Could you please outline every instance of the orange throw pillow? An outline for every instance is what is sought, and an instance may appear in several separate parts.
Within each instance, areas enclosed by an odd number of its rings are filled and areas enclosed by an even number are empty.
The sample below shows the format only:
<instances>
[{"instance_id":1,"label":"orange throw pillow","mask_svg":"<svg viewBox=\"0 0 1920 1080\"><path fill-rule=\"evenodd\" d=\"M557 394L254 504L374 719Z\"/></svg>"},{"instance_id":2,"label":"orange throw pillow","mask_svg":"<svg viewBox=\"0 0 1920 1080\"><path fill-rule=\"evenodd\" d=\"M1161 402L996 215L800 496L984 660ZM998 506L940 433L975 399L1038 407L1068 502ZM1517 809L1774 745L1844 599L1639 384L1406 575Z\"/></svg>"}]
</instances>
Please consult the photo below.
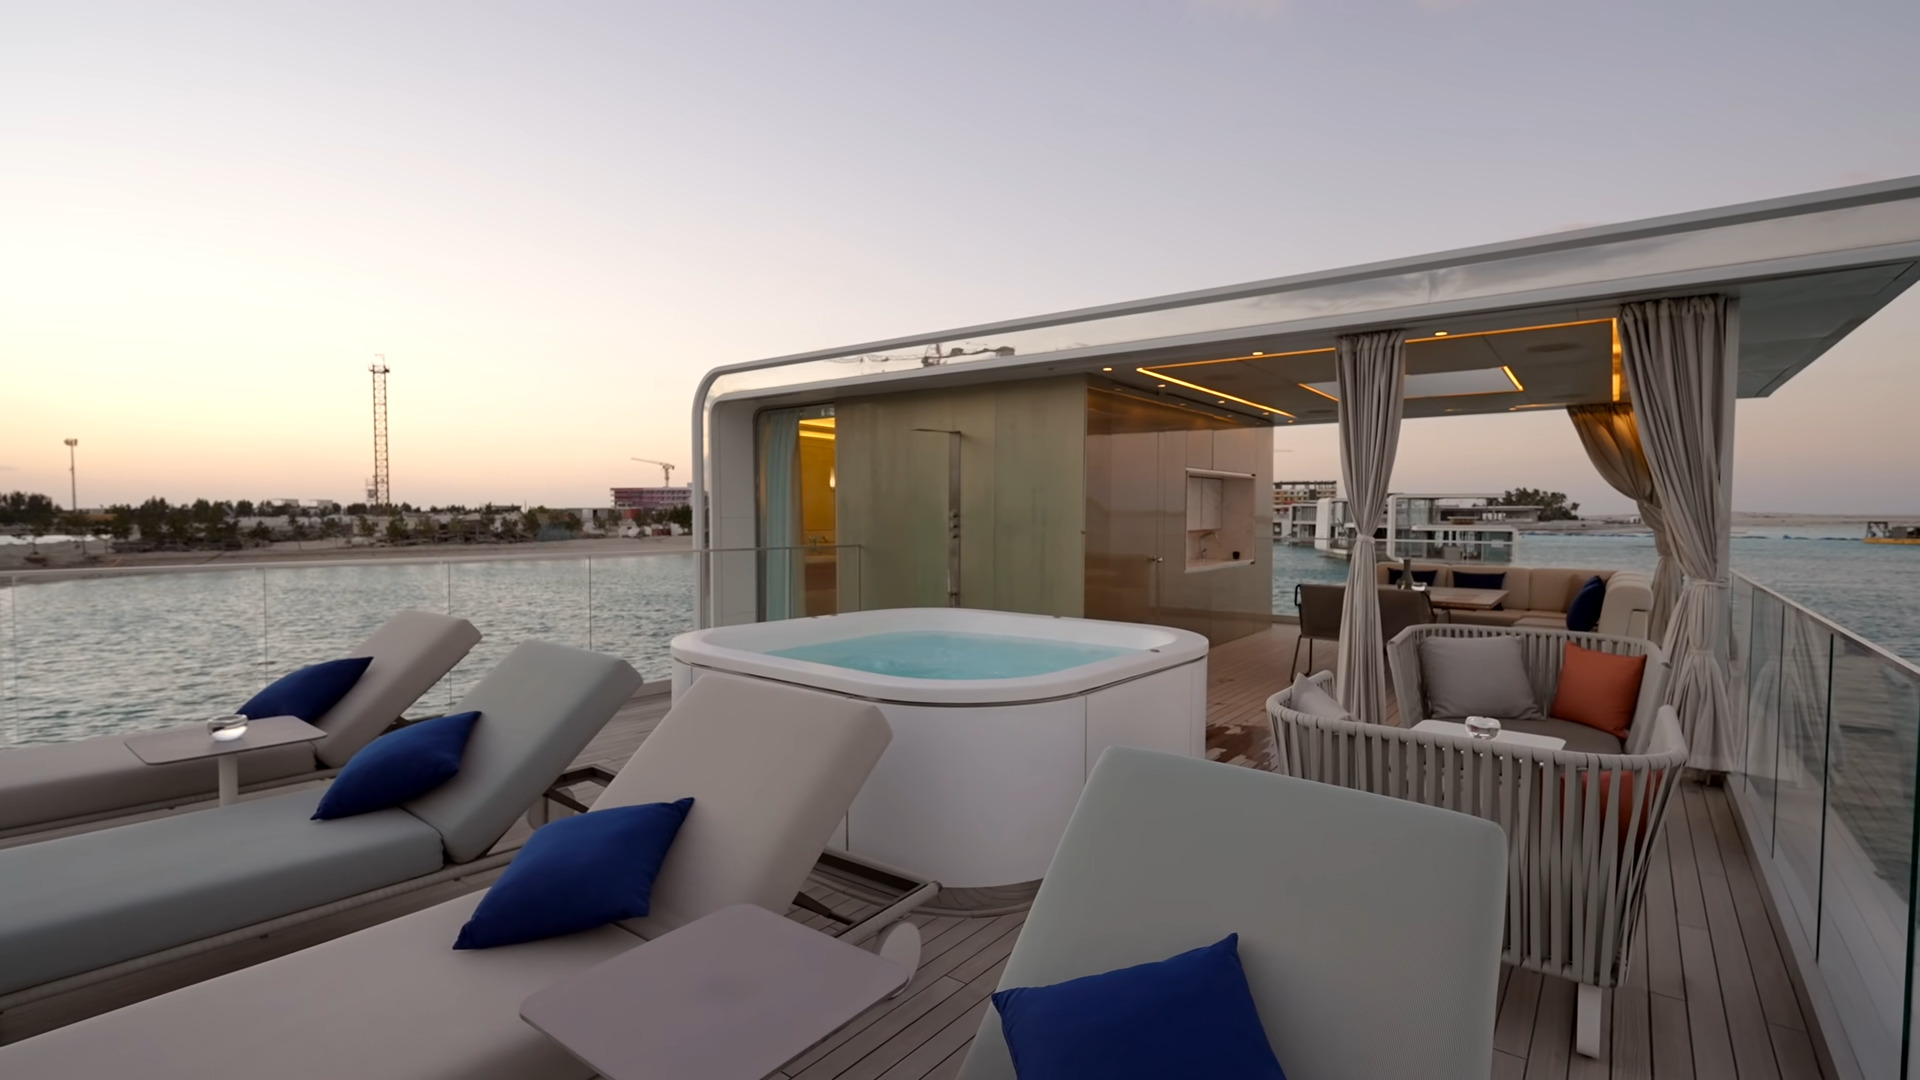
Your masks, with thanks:
<instances>
[{"instance_id":1,"label":"orange throw pillow","mask_svg":"<svg viewBox=\"0 0 1920 1080\"><path fill-rule=\"evenodd\" d=\"M1567 641L1557 690L1549 715L1554 718L1592 726L1624 740L1631 726L1647 659L1645 655L1629 657L1585 648Z\"/></svg>"}]
</instances>

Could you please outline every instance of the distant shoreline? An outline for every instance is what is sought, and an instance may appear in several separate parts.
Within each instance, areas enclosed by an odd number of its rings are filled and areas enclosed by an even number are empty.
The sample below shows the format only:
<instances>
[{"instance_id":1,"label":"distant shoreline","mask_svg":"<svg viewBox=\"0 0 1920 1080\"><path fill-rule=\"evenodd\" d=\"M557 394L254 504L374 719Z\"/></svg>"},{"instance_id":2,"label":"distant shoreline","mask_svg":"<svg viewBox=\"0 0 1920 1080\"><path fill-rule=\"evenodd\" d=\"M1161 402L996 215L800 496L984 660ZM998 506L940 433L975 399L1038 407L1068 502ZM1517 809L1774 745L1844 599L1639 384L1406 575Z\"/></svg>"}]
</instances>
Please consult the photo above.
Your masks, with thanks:
<instances>
[{"instance_id":1,"label":"distant shoreline","mask_svg":"<svg viewBox=\"0 0 1920 1080\"><path fill-rule=\"evenodd\" d=\"M104 541L88 541L85 546L92 559L81 556L78 541L41 542L37 549L49 559L45 567L26 563L29 545L0 545L0 574L26 583L39 576L66 578L110 575L125 571L248 569L286 566L303 567L371 562L478 562L635 555L691 551L689 536L672 537L597 538L493 544L441 543L398 545L350 545L340 540L280 541L238 551L103 553Z\"/></svg>"}]
</instances>

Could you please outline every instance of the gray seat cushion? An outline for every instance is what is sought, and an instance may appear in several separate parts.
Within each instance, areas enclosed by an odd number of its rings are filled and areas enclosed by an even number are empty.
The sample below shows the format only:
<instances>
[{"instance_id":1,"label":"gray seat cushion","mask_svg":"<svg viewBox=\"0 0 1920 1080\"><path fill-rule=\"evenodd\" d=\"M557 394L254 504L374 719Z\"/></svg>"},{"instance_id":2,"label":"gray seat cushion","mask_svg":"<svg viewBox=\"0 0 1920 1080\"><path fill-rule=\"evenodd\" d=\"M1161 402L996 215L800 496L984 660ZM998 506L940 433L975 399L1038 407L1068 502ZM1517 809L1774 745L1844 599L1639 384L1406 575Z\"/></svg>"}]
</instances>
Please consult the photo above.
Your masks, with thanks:
<instances>
[{"instance_id":1,"label":"gray seat cushion","mask_svg":"<svg viewBox=\"0 0 1920 1080\"><path fill-rule=\"evenodd\" d=\"M1487 716L1502 720L1543 718L1544 714L1537 701L1528 672L1523 644L1517 637L1502 635L1483 637L1425 637L1418 642L1420 672L1430 716Z\"/></svg>"},{"instance_id":2,"label":"gray seat cushion","mask_svg":"<svg viewBox=\"0 0 1920 1080\"><path fill-rule=\"evenodd\" d=\"M148 954L435 871L443 865L440 835L400 808L322 823L308 820L322 793L314 789L0 850L0 993L10 992Z\"/></svg>"},{"instance_id":3,"label":"gray seat cushion","mask_svg":"<svg viewBox=\"0 0 1920 1080\"><path fill-rule=\"evenodd\" d=\"M1549 717L1545 719L1502 721L1503 728L1530 734L1560 738L1566 742L1565 750L1601 754L1619 754L1624 752L1623 741L1606 732L1586 724Z\"/></svg>"},{"instance_id":4,"label":"gray seat cushion","mask_svg":"<svg viewBox=\"0 0 1920 1080\"><path fill-rule=\"evenodd\" d=\"M522 999L640 944L640 939L614 926L496 950L454 951L449 947L484 890L282 957L0 1048L0 1075L10 1080L51 1080L78 1077L270 1077L276 1080L586 1080L594 1071L518 1018Z\"/></svg>"},{"instance_id":5,"label":"gray seat cushion","mask_svg":"<svg viewBox=\"0 0 1920 1080\"><path fill-rule=\"evenodd\" d=\"M217 788L217 765L212 759L153 766L144 764L125 746L122 736L110 735L69 742L11 747L0 750L0 831L113 812L150 804L211 798ZM312 772L315 766L313 754L305 743L250 752L238 758L241 784L254 783Z\"/></svg>"},{"instance_id":6,"label":"gray seat cushion","mask_svg":"<svg viewBox=\"0 0 1920 1080\"><path fill-rule=\"evenodd\" d=\"M449 711L482 713L464 752L459 773L444 785L404 806L440 832L450 862L467 862L484 854L557 778L641 685L641 676L620 658L544 642L525 642L514 649Z\"/></svg>"},{"instance_id":7,"label":"gray seat cushion","mask_svg":"<svg viewBox=\"0 0 1920 1080\"><path fill-rule=\"evenodd\" d=\"M416 610L402 610L389 619L352 650L340 655L374 659L347 694L315 723L329 734L313 744L313 754L323 767L338 768L391 725L466 656L482 635L465 619Z\"/></svg>"},{"instance_id":8,"label":"gray seat cushion","mask_svg":"<svg viewBox=\"0 0 1920 1080\"><path fill-rule=\"evenodd\" d=\"M1044 985L1168 957L1238 932L1240 957L1266 1032L1288 1076L1306 1078L1484 1077L1490 1070L1505 906L1506 842L1498 825L1468 815L1254 770L1127 748L1106 750L1087 783L1000 980L1001 988ZM1014 1074L996 1012L988 1009L960 1075L965 1080L1013 1080Z\"/></svg>"}]
</instances>

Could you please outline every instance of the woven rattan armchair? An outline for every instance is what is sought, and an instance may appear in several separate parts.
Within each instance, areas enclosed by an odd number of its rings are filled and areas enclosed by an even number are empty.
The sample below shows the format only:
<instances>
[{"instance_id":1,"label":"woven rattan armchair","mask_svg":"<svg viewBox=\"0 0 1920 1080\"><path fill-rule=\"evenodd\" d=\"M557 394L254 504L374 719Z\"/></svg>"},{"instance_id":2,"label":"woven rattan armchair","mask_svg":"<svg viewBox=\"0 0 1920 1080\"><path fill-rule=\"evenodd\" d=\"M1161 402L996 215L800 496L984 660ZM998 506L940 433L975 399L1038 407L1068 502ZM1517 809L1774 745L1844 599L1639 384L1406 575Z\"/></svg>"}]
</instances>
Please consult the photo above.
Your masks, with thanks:
<instances>
[{"instance_id":1,"label":"woven rattan armchair","mask_svg":"<svg viewBox=\"0 0 1920 1080\"><path fill-rule=\"evenodd\" d=\"M1507 833L1509 866L1503 961L1579 983L1576 1048L1588 1057L1599 1054L1601 993L1624 978L1656 839L1686 762L1687 750L1675 711L1658 703L1665 679L1665 659L1651 643L1550 631L1523 631L1588 645L1626 643L1609 650L1646 652L1658 674L1642 690L1644 718L1636 720L1624 754L1581 753L1313 716L1291 709L1291 687L1268 700L1277 771L1293 776L1441 807L1493 820ZM1543 638L1528 649L1529 666L1547 703L1557 685L1559 648ZM1395 644L1427 631L1515 632L1494 627L1409 627ZM1418 716L1417 688L1401 697L1402 716ZM1331 672L1311 677L1327 689Z\"/></svg>"}]
</instances>

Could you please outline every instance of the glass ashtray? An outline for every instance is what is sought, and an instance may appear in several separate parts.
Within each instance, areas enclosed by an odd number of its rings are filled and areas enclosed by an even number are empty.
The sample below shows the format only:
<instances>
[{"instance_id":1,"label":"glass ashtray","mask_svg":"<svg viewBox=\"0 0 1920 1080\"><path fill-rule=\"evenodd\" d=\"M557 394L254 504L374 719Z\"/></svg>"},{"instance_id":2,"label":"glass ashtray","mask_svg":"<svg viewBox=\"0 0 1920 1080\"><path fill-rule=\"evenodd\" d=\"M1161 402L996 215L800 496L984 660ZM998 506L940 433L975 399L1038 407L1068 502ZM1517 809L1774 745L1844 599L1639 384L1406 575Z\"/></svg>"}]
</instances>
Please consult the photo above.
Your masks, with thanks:
<instances>
[{"instance_id":1,"label":"glass ashtray","mask_svg":"<svg viewBox=\"0 0 1920 1080\"><path fill-rule=\"evenodd\" d=\"M1464 724L1470 736L1476 739L1491 740L1497 737L1501 731L1501 725L1499 720L1495 718L1482 716L1469 716L1464 720Z\"/></svg>"},{"instance_id":2,"label":"glass ashtray","mask_svg":"<svg viewBox=\"0 0 1920 1080\"><path fill-rule=\"evenodd\" d=\"M223 742L236 740L245 735L249 722L249 717L235 714L210 718L207 722L208 729L213 740Z\"/></svg>"}]
</instances>

